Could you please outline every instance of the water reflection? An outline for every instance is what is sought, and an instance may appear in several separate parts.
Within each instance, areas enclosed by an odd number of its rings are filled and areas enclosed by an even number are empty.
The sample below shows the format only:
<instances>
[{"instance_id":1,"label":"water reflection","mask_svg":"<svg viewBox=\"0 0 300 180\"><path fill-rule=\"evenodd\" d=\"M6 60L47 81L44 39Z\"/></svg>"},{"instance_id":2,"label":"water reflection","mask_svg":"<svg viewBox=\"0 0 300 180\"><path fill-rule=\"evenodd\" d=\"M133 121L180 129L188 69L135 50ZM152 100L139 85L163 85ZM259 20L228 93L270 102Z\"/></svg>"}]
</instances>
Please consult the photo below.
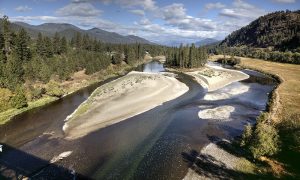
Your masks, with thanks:
<instances>
[{"instance_id":1,"label":"water reflection","mask_svg":"<svg viewBox=\"0 0 300 180\"><path fill-rule=\"evenodd\" d=\"M152 61L148 63L143 65L143 72L149 72L156 73L160 72L165 71L164 67L162 66L164 65L157 61Z\"/></svg>"}]
</instances>

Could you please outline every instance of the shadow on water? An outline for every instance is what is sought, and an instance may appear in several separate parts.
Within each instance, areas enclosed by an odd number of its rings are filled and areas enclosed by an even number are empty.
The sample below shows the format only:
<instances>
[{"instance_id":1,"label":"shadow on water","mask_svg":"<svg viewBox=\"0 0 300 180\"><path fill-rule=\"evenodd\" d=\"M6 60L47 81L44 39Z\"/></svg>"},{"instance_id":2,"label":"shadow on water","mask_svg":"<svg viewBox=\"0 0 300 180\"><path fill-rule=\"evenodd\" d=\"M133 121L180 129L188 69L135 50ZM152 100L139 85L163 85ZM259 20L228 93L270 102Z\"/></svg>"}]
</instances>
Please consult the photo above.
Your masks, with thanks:
<instances>
[{"instance_id":1,"label":"shadow on water","mask_svg":"<svg viewBox=\"0 0 300 180\"><path fill-rule=\"evenodd\" d=\"M80 179L91 179L87 177L77 173L74 170L65 168L65 167L50 162L15 148L10 146L6 144L2 144L2 152L0 152L0 179L22 179L27 177L30 179L42 179L53 180L57 179L61 180Z\"/></svg>"},{"instance_id":2,"label":"shadow on water","mask_svg":"<svg viewBox=\"0 0 300 180\"><path fill-rule=\"evenodd\" d=\"M199 175L206 178L213 179L231 179L235 178L242 179L250 179L248 178L254 179L258 177L260 177L256 175L247 173L239 172L235 170L226 167L226 165L222 162L209 155L205 154L199 154L197 150L192 150L189 152L184 152L182 153L182 157L187 164L187 166Z\"/></svg>"}]
</instances>

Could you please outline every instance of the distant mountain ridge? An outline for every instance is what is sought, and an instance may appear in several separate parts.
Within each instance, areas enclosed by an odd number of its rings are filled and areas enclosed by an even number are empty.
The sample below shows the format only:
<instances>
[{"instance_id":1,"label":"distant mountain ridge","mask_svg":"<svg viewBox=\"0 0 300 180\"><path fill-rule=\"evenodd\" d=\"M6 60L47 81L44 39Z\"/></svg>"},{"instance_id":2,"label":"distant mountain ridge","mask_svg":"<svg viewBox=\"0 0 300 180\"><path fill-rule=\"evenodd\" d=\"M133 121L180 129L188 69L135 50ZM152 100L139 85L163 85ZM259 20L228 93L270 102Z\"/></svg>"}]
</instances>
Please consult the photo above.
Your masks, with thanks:
<instances>
[{"instance_id":1,"label":"distant mountain ridge","mask_svg":"<svg viewBox=\"0 0 300 180\"><path fill-rule=\"evenodd\" d=\"M294 11L290 11L281 11L268 14L260 17L246 26L238 30L233 32L222 41L221 45L234 46L244 46L261 48L272 47L279 50L291 50L296 49L300 47L300 10Z\"/></svg>"},{"instance_id":2,"label":"distant mountain ridge","mask_svg":"<svg viewBox=\"0 0 300 180\"><path fill-rule=\"evenodd\" d=\"M111 32L96 28L94 28L87 30L80 29L80 28L71 24L63 23L46 23L39 25L32 25L22 22L12 22L11 24L11 28L16 31L21 30L19 29L24 28L32 38L36 38L37 37L39 32L40 32L44 35L49 36L53 36L57 32L60 36L64 36L68 39L70 39L75 36L78 32L82 34L88 34L90 38L94 38L103 42L108 43L133 44L131 43L151 44L155 44L143 38L136 36L132 35L124 36L114 32Z\"/></svg>"},{"instance_id":3,"label":"distant mountain ridge","mask_svg":"<svg viewBox=\"0 0 300 180\"><path fill-rule=\"evenodd\" d=\"M202 46L211 45L219 42L222 42L218 40L213 38L205 38L205 39L195 42L195 45L198 46Z\"/></svg>"}]
</instances>

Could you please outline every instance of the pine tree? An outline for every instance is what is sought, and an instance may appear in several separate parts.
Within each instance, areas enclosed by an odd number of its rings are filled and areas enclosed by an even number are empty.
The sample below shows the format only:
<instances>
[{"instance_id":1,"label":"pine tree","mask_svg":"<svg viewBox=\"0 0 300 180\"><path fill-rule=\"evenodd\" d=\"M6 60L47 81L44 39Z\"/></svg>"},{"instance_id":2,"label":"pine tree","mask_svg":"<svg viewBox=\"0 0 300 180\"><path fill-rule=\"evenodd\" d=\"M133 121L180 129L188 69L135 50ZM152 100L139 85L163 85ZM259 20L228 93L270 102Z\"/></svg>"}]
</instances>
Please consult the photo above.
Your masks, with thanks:
<instances>
[{"instance_id":1,"label":"pine tree","mask_svg":"<svg viewBox=\"0 0 300 180\"><path fill-rule=\"evenodd\" d=\"M7 16L3 16L2 22L3 30L4 46L4 51L6 56L6 58L11 50L12 37L10 29L10 23Z\"/></svg>"},{"instance_id":2,"label":"pine tree","mask_svg":"<svg viewBox=\"0 0 300 180\"><path fill-rule=\"evenodd\" d=\"M16 52L20 61L22 62L29 61L31 57L31 53L29 47L29 40L30 38L25 30L22 28L19 32L17 36L16 45Z\"/></svg>"},{"instance_id":3,"label":"pine tree","mask_svg":"<svg viewBox=\"0 0 300 180\"><path fill-rule=\"evenodd\" d=\"M127 64L133 64L137 59L134 52L133 48L130 47L126 49L126 53L125 58Z\"/></svg>"},{"instance_id":4,"label":"pine tree","mask_svg":"<svg viewBox=\"0 0 300 180\"><path fill-rule=\"evenodd\" d=\"M4 85L7 89L8 88L13 91L17 88L16 87L20 85L23 81L23 76L24 72L23 65L21 60L18 56L16 52L12 52L12 53L8 58L7 62L5 66L5 70L3 73L5 78L4 81Z\"/></svg>"},{"instance_id":5,"label":"pine tree","mask_svg":"<svg viewBox=\"0 0 300 180\"><path fill-rule=\"evenodd\" d=\"M63 37L62 39L61 37L60 46L60 53L66 53L67 51L67 41L65 37Z\"/></svg>"},{"instance_id":6,"label":"pine tree","mask_svg":"<svg viewBox=\"0 0 300 180\"><path fill-rule=\"evenodd\" d=\"M53 38L52 45L53 43L53 53L56 54L60 54L61 53L60 46L60 38L58 33L56 32Z\"/></svg>"},{"instance_id":7,"label":"pine tree","mask_svg":"<svg viewBox=\"0 0 300 180\"><path fill-rule=\"evenodd\" d=\"M50 38L48 37L44 37L43 42L43 46L44 46L43 50L44 52L42 53L44 56L49 58L53 56L53 45Z\"/></svg>"},{"instance_id":8,"label":"pine tree","mask_svg":"<svg viewBox=\"0 0 300 180\"><path fill-rule=\"evenodd\" d=\"M36 41L36 51L38 55L43 56L44 56L43 52L44 54L44 47L42 34L39 32L38 35L38 37Z\"/></svg>"},{"instance_id":9,"label":"pine tree","mask_svg":"<svg viewBox=\"0 0 300 180\"><path fill-rule=\"evenodd\" d=\"M75 45L78 50L82 48L82 38L81 33L77 32L79 33L76 33L75 41Z\"/></svg>"}]
</instances>

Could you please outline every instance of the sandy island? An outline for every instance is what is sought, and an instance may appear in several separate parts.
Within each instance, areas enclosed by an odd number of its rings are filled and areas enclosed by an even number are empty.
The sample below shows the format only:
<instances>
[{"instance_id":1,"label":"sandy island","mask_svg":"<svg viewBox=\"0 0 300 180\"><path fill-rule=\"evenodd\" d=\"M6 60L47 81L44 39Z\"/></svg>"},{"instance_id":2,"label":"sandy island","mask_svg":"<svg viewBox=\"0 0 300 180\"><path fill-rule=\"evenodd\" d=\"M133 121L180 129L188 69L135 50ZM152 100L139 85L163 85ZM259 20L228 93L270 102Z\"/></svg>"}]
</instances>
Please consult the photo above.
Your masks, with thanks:
<instances>
[{"instance_id":1,"label":"sandy island","mask_svg":"<svg viewBox=\"0 0 300 180\"><path fill-rule=\"evenodd\" d=\"M207 88L208 92L214 91L221 88L226 86L234 82L243 80L249 78L249 75L246 74L240 71L227 69L217 66L206 65L205 67L195 71L189 72L185 72L188 74L194 77L197 81L199 83L204 87Z\"/></svg>"},{"instance_id":2,"label":"sandy island","mask_svg":"<svg viewBox=\"0 0 300 180\"><path fill-rule=\"evenodd\" d=\"M83 136L89 133L99 129L121 121L151 109L165 102L176 98L187 92L189 88L183 83L182 83L175 78L175 74L171 73L153 73L135 72L133 71L125 76L97 88L88 99L88 100L81 104L73 114L69 116L63 128L67 139L75 139Z\"/></svg>"}]
</instances>

